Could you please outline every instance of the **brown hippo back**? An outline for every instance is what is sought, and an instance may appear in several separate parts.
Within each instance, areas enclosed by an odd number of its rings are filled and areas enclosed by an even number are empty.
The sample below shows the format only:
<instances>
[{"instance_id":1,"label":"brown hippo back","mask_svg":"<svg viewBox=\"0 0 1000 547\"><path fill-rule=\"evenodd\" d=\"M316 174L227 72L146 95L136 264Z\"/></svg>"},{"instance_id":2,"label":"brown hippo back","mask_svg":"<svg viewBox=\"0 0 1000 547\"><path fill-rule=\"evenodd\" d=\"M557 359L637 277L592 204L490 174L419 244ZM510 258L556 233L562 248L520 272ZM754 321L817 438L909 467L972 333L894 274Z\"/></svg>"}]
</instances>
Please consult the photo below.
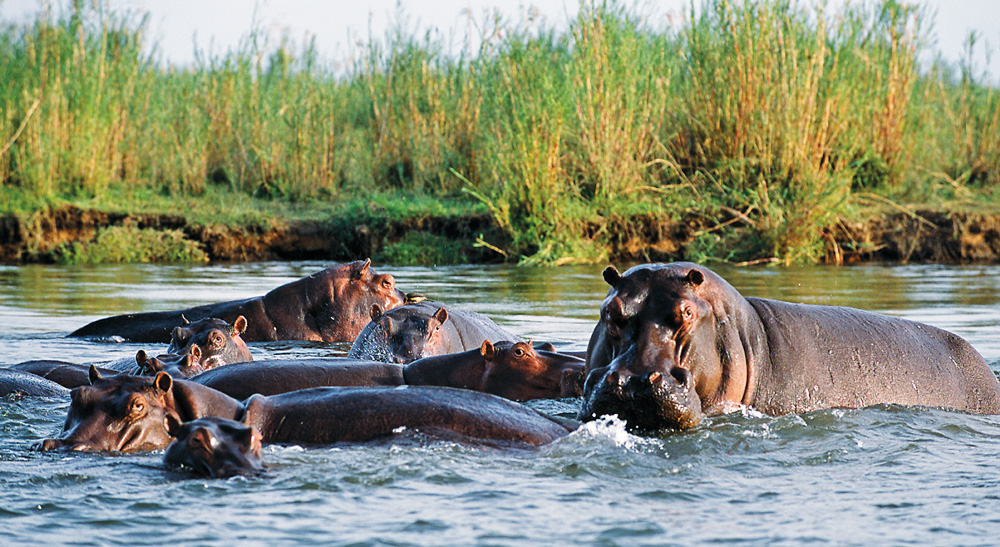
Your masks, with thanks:
<instances>
[{"instance_id":1,"label":"brown hippo back","mask_svg":"<svg viewBox=\"0 0 1000 547\"><path fill-rule=\"evenodd\" d=\"M480 348L484 341L521 341L518 337L498 325L488 318L475 312L452 309L431 301L423 301L404 305L389 311L373 306L370 313L371 319L353 343L348 356L351 358L405 364L423 357L461 352Z\"/></svg>"},{"instance_id":2,"label":"brown hippo back","mask_svg":"<svg viewBox=\"0 0 1000 547\"><path fill-rule=\"evenodd\" d=\"M193 376L188 380L220 391L239 400L245 399L254 394L271 395L308 388L328 386L394 386L404 384L402 366L393 364L349 359L327 358L270 360L223 366Z\"/></svg>"},{"instance_id":3,"label":"brown hippo back","mask_svg":"<svg viewBox=\"0 0 1000 547\"><path fill-rule=\"evenodd\" d=\"M259 430L265 442L304 444L328 444L340 442L362 442L392 436L406 430L415 430L436 436L467 441L537 446L552 442L568 433L569 428L529 408L500 397L462 389L420 386L393 387L332 387L308 389L272 396L254 395L245 402L246 409L242 422Z\"/></svg>"},{"instance_id":4,"label":"brown hippo back","mask_svg":"<svg viewBox=\"0 0 1000 547\"><path fill-rule=\"evenodd\" d=\"M137 342L170 342L171 331L185 320L196 321L210 317L220 318L232 324L241 315L247 319L247 330L242 333L242 339L248 342L282 340L306 340L332 342L351 342L369 320L368 311L373 304L388 309L401 305L406 296L395 287L395 281L392 275L375 273L370 267L370 260L365 260L326 269L305 278L280 286L260 297L205 305L177 311L134 313L105 318L91 323L71 333L72 337L117 338Z\"/></svg>"},{"instance_id":5,"label":"brown hippo back","mask_svg":"<svg viewBox=\"0 0 1000 547\"><path fill-rule=\"evenodd\" d=\"M55 382L69 389L90 384L90 369L92 365L81 364L50 360L34 360L12 365L9 369L30 373ZM97 371L104 376L111 376L119 373L119 371L96 366Z\"/></svg>"},{"instance_id":6,"label":"brown hippo back","mask_svg":"<svg viewBox=\"0 0 1000 547\"><path fill-rule=\"evenodd\" d=\"M845 307L803 305L755 298L745 299L726 281L708 269L691 263L637 265L622 275L609 266L604 275L611 287L601 307L601 317L588 345L587 371L581 419L591 419L604 414L616 414L637 429L694 428L704 414L726 412L742 404L773 415L834 407L854 408L883 403L936 406L981 413L1000 413L1000 384L981 356L959 337L928 325Z\"/></svg>"}]
</instances>

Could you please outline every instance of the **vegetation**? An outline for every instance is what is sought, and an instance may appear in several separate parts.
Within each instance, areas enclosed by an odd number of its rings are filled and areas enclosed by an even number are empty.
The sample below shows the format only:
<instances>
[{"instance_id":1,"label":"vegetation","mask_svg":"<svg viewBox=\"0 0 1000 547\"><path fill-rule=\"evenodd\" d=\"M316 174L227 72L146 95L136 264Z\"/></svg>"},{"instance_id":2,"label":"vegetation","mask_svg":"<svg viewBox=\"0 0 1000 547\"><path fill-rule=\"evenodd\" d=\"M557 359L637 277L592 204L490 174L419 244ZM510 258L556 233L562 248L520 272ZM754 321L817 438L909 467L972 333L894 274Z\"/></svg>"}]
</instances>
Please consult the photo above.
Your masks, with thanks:
<instances>
[{"instance_id":1,"label":"vegetation","mask_svg":"<svg viewBox=\"0 0 1000 547\"><path fill-rule=\"evenodd\" d=\"M1000 185L1000 92L967 62L958 67L920 65L926 53L925 13L895 0L849 6L837 14L792 0L703 0L677 27L662 27L613 1L586 3L566 28L492 19L482 22L482 47L453 56L433 35L398 29L382 41L372 41L345 72L322 64L312 46L262 45L251 34L242 50L185 67L164 68L144 50L145 21L76 2L63 16L42 15L30 25L0 28L0 214L24 215L63 203L131 211L153 210L204 217L204 222L266 223L272 218L364 217L374 199L388 215L425 215L438 208L489 212L503 237L479 243L517 261L555 263L602 260L612 253L616 227L648 218L707 218L719 224L689 245L689 258L819 260L832 242L826 228L843 219L857 218L870 205L995 203ZM413 235L386 253L394 260L436 262L426 249L448 249L441 240Z\"/></svg>"}]
</instances>

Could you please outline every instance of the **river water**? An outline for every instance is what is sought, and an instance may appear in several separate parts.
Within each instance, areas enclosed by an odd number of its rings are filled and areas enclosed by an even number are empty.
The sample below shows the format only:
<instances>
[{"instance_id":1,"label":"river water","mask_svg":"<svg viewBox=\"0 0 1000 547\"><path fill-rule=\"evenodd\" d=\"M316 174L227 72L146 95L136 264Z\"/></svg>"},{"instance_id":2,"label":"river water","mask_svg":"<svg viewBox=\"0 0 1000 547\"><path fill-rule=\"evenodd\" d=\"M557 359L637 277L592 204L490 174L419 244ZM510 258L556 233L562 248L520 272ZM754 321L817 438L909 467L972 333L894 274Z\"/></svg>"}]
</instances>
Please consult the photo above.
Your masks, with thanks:
<instances>
[{"instance_id":1,"label":"river water","mask_svg":"<svg viewBox=\"0 0 1000 547\"><path fill-rule=\"evenodd\" d=\"M747 412L709 419L693 431L646 438L630 435L614 420L592 423L550 446L529 450L472 447L413 435L373 444L324 447L268 446L264 452L270 470L260 477L213 480L193 478L161 466L162 452L132 455L39 453L30 444L60 431L68 403L59 399L0 400L0 539L2 545L511 545L699 545L730 542L746 545L995 545L1000 539L1000 418L931 409L890 406L773 417ZM64 338L68 332L96 318L118 313L172 309L252 296L324 268L328 264L307 262L193 266L137 265L92 267L0 266L0 367L39 357L85 363L133 356L137 349L164 349L130 344L104 344ZM1000 268L996 266L865 265L846 267L764 268L715 267L744 294L808 303L855 306L932 324L964 336L1000 371ZM501 267L381 268L396 275L399 287L460 308L480 311L524 338L553 341L565 349L584 349L606 290L599 267L525 268ZM345 345L283 342L251 345L256 358L342 355ZM546 413L573 415L577 400L532 403Z\"/></svg>"}]
</instances>

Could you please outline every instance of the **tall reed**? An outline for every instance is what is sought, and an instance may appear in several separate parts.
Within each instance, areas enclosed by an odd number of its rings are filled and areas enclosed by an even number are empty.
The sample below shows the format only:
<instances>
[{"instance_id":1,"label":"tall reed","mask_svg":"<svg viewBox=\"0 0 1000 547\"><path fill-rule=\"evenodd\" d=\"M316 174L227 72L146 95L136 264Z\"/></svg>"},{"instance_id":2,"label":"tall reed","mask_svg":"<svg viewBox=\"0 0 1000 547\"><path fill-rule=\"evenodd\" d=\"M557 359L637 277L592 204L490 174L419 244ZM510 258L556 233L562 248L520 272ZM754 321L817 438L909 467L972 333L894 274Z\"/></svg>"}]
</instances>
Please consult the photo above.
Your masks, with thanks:
<instances>
[{"instance_id":1,"label":"tall reed","mask_svg":"<svg viewBox=\"0 0 1000 547\"><path fill-rule=\"evenodd\" d=\"M34 196L35 200L7 199L4 212L24 204L153 191L185 198L229 191L234 199L259 198L297 202L355 199L373 193L450 198L460 193L486 204L505 237L489 243L515 259L544 262L605 260L619 241L637 236L647 218L696 214L716 222L742 221L706 235L730 234L713 247L724 257L773 257L786 262L820 260L831 244L827 230L860 195L935 202L944 190L970 199L995 191L1000 166L1000 94L972 70L920 69L926 14L894 0L850 6L838 12L792 0L705 0L688 10L678 26L668 26L612 0L594 0L563 26L486 17L482 27L482 49L451 54L437 34L399 27L382 40L372 39L339 70L324 64L312 44L270 43L253 30L239 49L213 58L200 53L194 66L166 69L145 51L145 20L75 2L60 14L44 13L32 24L0 28L0 193Z\"/></svg>"}]
</instances>

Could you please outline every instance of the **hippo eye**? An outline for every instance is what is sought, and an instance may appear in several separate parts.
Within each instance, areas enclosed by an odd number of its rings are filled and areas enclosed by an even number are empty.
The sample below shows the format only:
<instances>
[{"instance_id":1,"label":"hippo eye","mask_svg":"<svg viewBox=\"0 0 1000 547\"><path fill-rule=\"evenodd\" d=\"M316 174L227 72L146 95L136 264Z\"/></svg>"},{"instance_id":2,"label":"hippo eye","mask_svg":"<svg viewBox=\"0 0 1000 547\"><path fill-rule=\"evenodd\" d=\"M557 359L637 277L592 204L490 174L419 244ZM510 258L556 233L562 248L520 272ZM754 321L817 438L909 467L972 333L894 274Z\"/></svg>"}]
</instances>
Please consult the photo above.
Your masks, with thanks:
<instances>
[{"instance_id":1,"label":"hippo eye","mask_svg":"<svg viewBox=\"0 0 1000 547\"><path fill-rule=\"evenodd\" d=\"M145 404L140 400L134 400L130 407L130 413L134 415L142 413L145 409Z\"/></svg>"},{"instance_id":2,"label":"hippo eye","mask_svg":"<svg viewBox=\"0 0 1000 547\"><path fill-rule=\"evenodd\" d=\"M515 348L513 354L514 352L515 357L521 358L520 357L525 357L525 353L524 349L520 348Z\"/></svg>"},{"instance_id":3,"label":"hippo eye","mask_svg":"<svg viewBox=\"0 0 1000 547\"><path fill-rule=\"evenodd\" d=\"M383 279L381 283L383 287L388 288L386 289L391 289L393 285L393 283L391 279Z\"/></svg>"}]
</instances>

